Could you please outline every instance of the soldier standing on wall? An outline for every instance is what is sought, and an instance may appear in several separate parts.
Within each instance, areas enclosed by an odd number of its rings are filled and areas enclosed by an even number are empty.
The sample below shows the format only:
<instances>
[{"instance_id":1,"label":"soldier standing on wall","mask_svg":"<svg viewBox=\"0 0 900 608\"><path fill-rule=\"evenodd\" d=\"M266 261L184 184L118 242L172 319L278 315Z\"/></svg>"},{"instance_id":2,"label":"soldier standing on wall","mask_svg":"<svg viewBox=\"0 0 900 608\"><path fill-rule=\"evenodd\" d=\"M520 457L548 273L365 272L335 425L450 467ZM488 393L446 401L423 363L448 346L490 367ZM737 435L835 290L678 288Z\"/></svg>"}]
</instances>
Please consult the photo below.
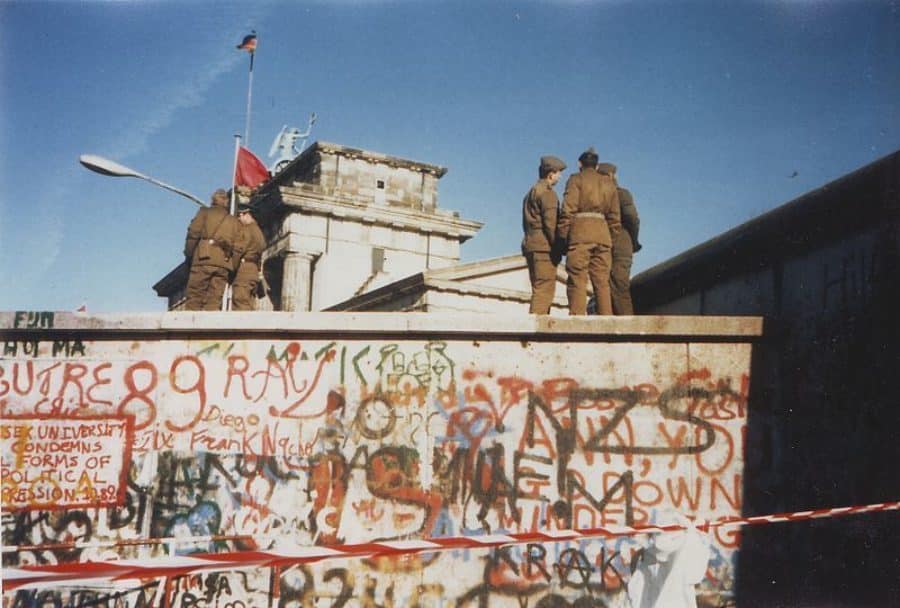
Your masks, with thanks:
<instances>
[{"instance_id":1,"label":"soldier standing on wall","mask_svg":"<svg viewBox=\"0 0 900 608\"><path fill-rule=\"evenodd\" d=\"M187 284L185 310L193 311L221 309L222 297L227 285L229 274L233 267L233 259L241 253L236 247L239 233L239 223L229 212L229 195L224 189L214 191L211 200L212 205L199 210L188 227L185 243L184 253L190 265L190 272Z\"/></svg>"},{"instance_id":2,"label":"soldier standing on wall","mask_svg":"<svg viewBox=\"0 0 900 608\"><path fill-rule=\"evenodd\" d=\"M586 284L589 276L594 289L598 314L612 315L612 308L609 282L612 240L621 228L618 195L614 179L597 171L598 155L592 146L579 156L580 172L571 176L567 181L560 215L557 227L557 239L567 243L566 270L568 274L567 291L570 315L586 315Z\"/></svg>"},{"instance_id":3,"label":"soldier standing on wall","mask_svg":"<svg viewBox=\"0 0 900 608\"><path fill-rule=\"evenodd\" d=\"M553 156L543 156L540 161L539 170L539 179L526 195L523 202L523 231L522 252L526 259L532 291L529 312L533 314L548 314L555 294L556 280L556 267L561 257L558 249L554 247L559 203L557 195L553 189L566 165L562 160Z\"/></svg>"},{"instance_id":4,"label":"soldier standing on wall","mask_svg":"<svg viewBox=\"0 0 900 608\"><path fill-rule=\"evenodd\" d=\"M248 203L241 203L238 207L238 219L240 223L240 248L243 253L238 263L232 287L232 311L245 311L254 309L253 302L258 290L260 283L261 256L266 244L265 238L252 213L252 206Z\"/></svg>"},{"instance_id":5,"label":"soldier standing on wall","mask_svg":"<svg viewBox=\"0 0 900 608\"><path fill-rule=\"evenodd\" d=\"M613 238L612 261L610 276L611 299L614 315L634 315L634 310L630 290L630 277L634 254L642 248L638 240L640 222L638 213L630 191L617 185L620 207L622 230ZM615 181L617 168L613 163L600 163L597 171L610 175Z\"/></svg>"}]
</instances>

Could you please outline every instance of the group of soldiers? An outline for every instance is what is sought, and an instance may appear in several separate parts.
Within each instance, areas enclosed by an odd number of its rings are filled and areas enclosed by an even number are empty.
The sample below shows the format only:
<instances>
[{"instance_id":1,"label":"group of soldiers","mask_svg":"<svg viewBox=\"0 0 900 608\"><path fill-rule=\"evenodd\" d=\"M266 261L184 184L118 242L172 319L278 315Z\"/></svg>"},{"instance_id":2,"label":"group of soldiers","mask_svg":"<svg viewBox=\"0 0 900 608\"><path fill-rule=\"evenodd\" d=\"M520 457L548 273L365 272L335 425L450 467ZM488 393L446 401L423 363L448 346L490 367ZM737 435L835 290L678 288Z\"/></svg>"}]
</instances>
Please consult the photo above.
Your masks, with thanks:
<instances>
[{"instance_id":1,"label":"group of soldiers","mask_svg":"<svg viewBox=\"0 0 900 608\"><path fill-rule=\"evenodd\" d=\"M554 188L567 164L555 156L541 157L538 182L530 189L523 202L523 253L526 258L532 290L529 312L535 314L548 314L555 296L556 268L565 254L566 260L568 306L570 315L584 315L587 311L587 279L593 286L597 315L634 315L630 291L630 276L633 254L641 248L638 240L639 217L630 192L617 184L615 164L599 162L598 153L591 147L579 156L579 172L570 176L566 184L561 208Z\"/></svg>"},{"instance_id":2,"label":"group of soldiers","mask_svg":"<svg viewBox=\"0 0 900 608\"><path fill-rule=\"evenodd\" d=\"M587 280L593 285L597 315L634 315L629 285L633 254L642 248L638 240L639 217L630 192L616 184L616 165L600 162L597 152L591 147L579 156L579 171L567 179L561 207L554 189L567 165L555 156L542 156L539 167L539 179L524 198L522 251L526 259L532 291L529 313L548 314L555 296L558 266L564 255L566 260L568 308L571 315L587 314ZM186 291L185 311L222 310L224 292L230 282L232 286L231 309L237 311L251 310L261 282L261 257L266 245L265 239L253 215L248 193L239 190L239 200L236 217L229 212L230 194L221 188L213 193L210 206L199 210L188 228L184 251L190 270Z\"/></svg>"},{"instance_id":3,"label":"group of soldiers","mask_svg":"<svg viewBox=\"0 0 900 608\"><path fill-rule=\"evenodd\" d=\"M199 210L188 227L184 250L190 269L186 290L185 310L194 311L222 310L223 306L223 295L229 283L232 287L231 309L237 311L252 310L261 278L261 256L265 246L265 239L252 213L253 209L245 193L239 199L236 217L230 213L230 197L227 191L220 189L213 193L210 206Z\"/></svg>"}]
</instances>

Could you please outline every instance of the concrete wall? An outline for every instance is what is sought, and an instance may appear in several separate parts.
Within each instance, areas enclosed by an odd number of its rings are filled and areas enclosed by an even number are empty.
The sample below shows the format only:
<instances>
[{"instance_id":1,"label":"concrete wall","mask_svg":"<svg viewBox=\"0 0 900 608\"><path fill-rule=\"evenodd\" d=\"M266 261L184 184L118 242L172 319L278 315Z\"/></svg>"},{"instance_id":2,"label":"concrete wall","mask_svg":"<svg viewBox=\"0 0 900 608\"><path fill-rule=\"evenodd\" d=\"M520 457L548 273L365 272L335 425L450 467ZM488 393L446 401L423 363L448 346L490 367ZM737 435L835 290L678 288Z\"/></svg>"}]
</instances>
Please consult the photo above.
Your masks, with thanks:
<instances>
[{"instance_id":1,"label":"concrete wall","mask_svg":"<svg viewBox=\"0 0 900 608\"><path fill-rule=\"evenodd\" d=\"M226 313L106 316L20 312L0 314L4 546L31 546L4 552L3 567L131 557L148 566L167 555L361 542L371 540L644 524L678 513L704 520L743 512L744 448L752 343L761 333L760 319L632 318L562 319L474 315ZM627 606L626 589L648 537L623 536L613 539L520 546L502 550L467 549L398 560L330 560L313 565L212 572L112 583L68 583L4 592L4 606L500 606ZM724 605L733 599L739 535L722 530L709 536L710 560L700 560L700 605ZM165 545L131 542L190 534L201 539ZM72 540L89 543L78 549L64 544Z\"/></svg>"},{"instance_id":2,"label":"concrete wall","mask_svg":"<svg viewBox=\"0 0 900 608\"><path fill-rule=\"evenodd\" d=\"M749 514L877 503L900 498L900 444L897 433L900 423L894 380L900 367L900 229L900 153L895 153L732 230L633 279L637 310L652 314L765 315L775 329L757 354L748 438L746 509ZM880 606L895 604L900 596L900 562L897 558L896 539L900 538L900 517L871 515L850 520L750 529L744 535L741 590L749 605Z\"/></svg>"}]
</instances>

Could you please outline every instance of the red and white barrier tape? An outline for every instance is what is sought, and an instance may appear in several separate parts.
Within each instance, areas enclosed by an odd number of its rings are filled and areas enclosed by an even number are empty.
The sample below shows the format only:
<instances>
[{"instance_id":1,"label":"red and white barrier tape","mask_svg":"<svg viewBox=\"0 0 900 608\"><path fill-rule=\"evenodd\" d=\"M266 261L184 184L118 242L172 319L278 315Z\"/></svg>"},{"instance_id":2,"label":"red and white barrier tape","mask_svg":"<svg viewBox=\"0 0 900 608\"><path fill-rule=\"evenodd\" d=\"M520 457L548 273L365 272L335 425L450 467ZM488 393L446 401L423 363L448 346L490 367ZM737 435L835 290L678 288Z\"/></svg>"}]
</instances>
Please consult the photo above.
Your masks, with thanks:
<instances>
[{"instance_id":1,"label":"red and white barrier tape","mask_svg":"<svg viewBox=\"0 0 900 608\"><path fill-rule=\"evenodd\" d=\"M385 541L327 546L302 546L263 551L241 551L174 556L146 559L75 562L62 564L26 566L2 569L3 586L8 590L24 587L42 586L88 580L92 582L172 576L206 570L221 570L279 566L284 567L338 558L364 558L389 557L454 550L493 548L508 545L570 541L597 538L606 538L679 531L687 527L679 524L658 526L611 526L573 530L548 530L541 532L434 538L429 539ZM696 526L705 531L715 527L730 527L840 517L865 513L900 510L900 501L866 505L783 513L749 517L724 517ZM213 537L194 537L189 539L165 539L166 543L185 544L201 541L210 542ZM46 550L47 546L7 547L4 551ZM149 539L145 541L128 541L120 545L157 544L163 539Z\"/></svg>"}]
</instances>

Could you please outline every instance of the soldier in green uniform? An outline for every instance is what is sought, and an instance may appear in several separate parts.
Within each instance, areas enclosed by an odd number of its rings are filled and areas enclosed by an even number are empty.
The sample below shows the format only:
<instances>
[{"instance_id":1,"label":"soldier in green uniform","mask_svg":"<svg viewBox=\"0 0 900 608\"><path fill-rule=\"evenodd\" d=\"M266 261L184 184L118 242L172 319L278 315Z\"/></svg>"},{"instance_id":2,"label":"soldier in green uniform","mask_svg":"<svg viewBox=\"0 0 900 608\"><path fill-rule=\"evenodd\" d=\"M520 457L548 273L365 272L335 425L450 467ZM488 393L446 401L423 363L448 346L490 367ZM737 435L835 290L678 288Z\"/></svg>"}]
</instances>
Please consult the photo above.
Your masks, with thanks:
<instances>
[{"instance_id":1,"label":"soldier in green uniform","mask_svg":"<svg viewBox=\"0 0 900 608\"><path fill-rule=\"evenodd\" d=\"M238 218L240 225L240 235L239 246L242 253L232 286L232 310L239 311L252 310L260 275L262 253L266 246L265 238L254 217L251 212L253 208L248 204L240 204L238 208Z\"/></svg>"},{"instance_id":2,"label":"soldier in green uniform","mask_svg":"<svg viewBox=\"0 0 900 608\"><path fill-rule=\"evenodd\" d=\"M523 231L522 252L526 259L532 291L529 312L533 314L548 314L555 294L556 278L556 267L560 260L554 247L559 203L557 195L553 189L567 165L555 156L543 156L540 161L539 170L539 179L526 195L523 202Z\"/></svg>"},{"instance_id":3,"label":"soldier in green uniform","mask_svg":"<svg viewBox=\"0 0 900 608\"><path fill-rule=\"evenodd\" d=\"M638 240L640 223L639 216L630 191L617 185L620 207L622 229L613 240L612 255L612 263L610 277L611 299L614 315L634 315L634 310L630 290L630 277L634 254L642 248ZM616 166L611 163L599 163L597 169L602 173L606 173L616 180Z\"/></svg>"},{"instance_id":4,"label":"soldier in green uniform","mask_svg":"<svg viewBox=\"0 0 900 608\"><path fill-rule=\"evenodd\" d=\"M612 315L612 308L609 283L612 241L621 228L618 195L614 178L597 171L598 155L592 146L579 157L580 171L569 178L566 184L562 207L557 226L557 238L567 243L566 270L568 274L567 291L570 315L586 315L586 284L589 277L593 286L597 304L597 314Z\"/></svg>"},{"instance_id":5,"label":"soldier in green uniform","mask_svg":"<svg viewBox=\"0 0 900 608\"><path fill-rule=\"evenodd\" d=\"M219 189L214 192L211 199L212 205L199 210L188 227L185 243L184 253L190 264L190 272L187 284L185 310L195 311L204 310L220 310L223 294L227 286L229 274L233 268L235 256L240 256L240 252L236 249L239 232L239 223L229 212L229 196L225 190Z\"/></svg>"}]
</instances>

